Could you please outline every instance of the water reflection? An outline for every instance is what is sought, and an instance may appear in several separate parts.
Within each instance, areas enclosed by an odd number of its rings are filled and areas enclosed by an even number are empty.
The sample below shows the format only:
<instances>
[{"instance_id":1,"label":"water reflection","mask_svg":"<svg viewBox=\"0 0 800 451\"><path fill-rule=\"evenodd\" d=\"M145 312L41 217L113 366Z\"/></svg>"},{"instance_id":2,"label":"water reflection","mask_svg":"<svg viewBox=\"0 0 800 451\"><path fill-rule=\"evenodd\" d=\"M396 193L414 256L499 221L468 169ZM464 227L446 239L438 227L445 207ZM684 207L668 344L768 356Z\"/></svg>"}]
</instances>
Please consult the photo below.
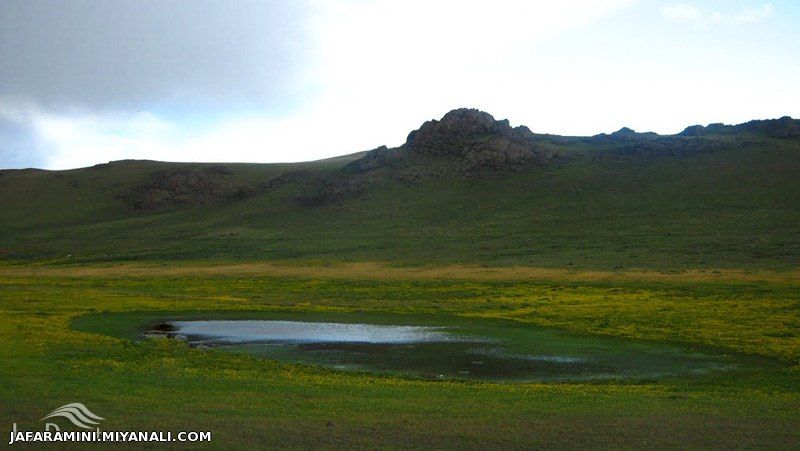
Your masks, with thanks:
<instances>
[{"instance_id":1,"label":"water reflection","mask_svg":"<svg viewBox=\"0 0 800 451\"><path fill-rule=\"evenodd\" d=\"M210 320L208 321L180 321L172 322L178 332L194 340L199 339L235 343L262 342L317 343L354 343L399 344L434 342L465 341L465 338L446 332L443 327L425 326L406 326L320 322L283 321L273 320Z\"/></svg>"}]
</instances>

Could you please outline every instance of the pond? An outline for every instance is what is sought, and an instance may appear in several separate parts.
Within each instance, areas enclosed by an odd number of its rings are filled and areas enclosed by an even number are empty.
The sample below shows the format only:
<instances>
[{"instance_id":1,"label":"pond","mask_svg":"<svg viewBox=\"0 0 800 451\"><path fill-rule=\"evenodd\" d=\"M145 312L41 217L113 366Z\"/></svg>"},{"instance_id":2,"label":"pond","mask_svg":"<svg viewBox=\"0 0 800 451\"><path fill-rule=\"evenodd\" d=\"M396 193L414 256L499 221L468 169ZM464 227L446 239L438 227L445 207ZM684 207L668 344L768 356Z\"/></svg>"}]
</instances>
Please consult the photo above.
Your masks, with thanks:
<instances>
[{"instance_id":1,"label":"pond","mask_svg":"<svg viewBox=\"0 0 800 451\"><path fill-rule=\"evenodd\" d=\"M712 349L574 333L505 320L421 314L278 312L164 312L160 313L125 313L88 315L74 320L73 328L133 339L169 337L185 340L191 346L213 352L237 352L289 363L322 366L339 370L435 379L472 379L496 381L565 381L651 379L670 377L701 376L723 371L737 371L775 363L763 358L730 354Z\"/></svg>"},{"instance_id":2,"label":"pond","mask_svg":"<svg viewBox=\"0 0 800 451\"><path fill-rule=\"evenodd\" d=\"M427 326L409 326L342 323L269 320L206 320L204 321L177 321L169 323L179 333L193 338L193 343L208 341L216 343L326 343L366 343L401 344L458 340L458 336L444 332L443 328Z\"/></svg>"}]
</instances>

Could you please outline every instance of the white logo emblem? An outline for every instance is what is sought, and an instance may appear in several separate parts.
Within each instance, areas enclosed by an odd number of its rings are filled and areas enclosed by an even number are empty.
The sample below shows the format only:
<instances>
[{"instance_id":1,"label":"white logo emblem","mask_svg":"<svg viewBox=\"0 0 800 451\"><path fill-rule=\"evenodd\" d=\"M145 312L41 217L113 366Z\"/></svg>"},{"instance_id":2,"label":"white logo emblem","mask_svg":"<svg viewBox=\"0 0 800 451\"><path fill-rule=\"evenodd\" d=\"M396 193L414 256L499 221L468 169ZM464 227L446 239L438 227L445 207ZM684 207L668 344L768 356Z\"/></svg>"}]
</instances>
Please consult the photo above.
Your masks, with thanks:
<instances>
[{"instance_id":1,"label":"white logo emblem","mask_svg":"<svg viewBox=\"0 0 800 451\"><path fill-rule=\"evenodd\" d=\"M95 424L96 425L100 424L96 420L103 420L105 419L94 414L82 403L70 403L56 409L39 421L55 417L63 417L68 419L75 425L81 428L88 429L93 429Z\"/></svg>"}]
</instances>

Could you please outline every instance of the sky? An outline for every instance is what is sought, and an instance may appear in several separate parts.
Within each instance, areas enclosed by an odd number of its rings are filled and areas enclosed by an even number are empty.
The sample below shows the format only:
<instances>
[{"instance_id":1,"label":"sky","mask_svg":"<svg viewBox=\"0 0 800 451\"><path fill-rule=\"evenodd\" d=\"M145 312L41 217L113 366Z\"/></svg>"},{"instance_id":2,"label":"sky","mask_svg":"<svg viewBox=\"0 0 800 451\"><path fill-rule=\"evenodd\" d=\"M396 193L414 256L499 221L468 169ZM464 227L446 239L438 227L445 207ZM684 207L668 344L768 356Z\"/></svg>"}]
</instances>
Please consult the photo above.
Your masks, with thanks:
<instances>
[{"instance_id":1,"label":"sky","mask_svg":"<svg viewBox=\"0 0 800 451\"><path fill-rule=\"evenodd\" d=\"M543 134L590 135L626 127L669 135L693 124L726 123L800 115L800 2L795 0L659 1L636 0L484 1L456 0L298 0L294 1L128 0L0 0L0 168L69 169L128 158L171 161L246 162L283 162L306 161L402 144L410 131L456 107L475 107Z\"/></svg>"}]
</instances>

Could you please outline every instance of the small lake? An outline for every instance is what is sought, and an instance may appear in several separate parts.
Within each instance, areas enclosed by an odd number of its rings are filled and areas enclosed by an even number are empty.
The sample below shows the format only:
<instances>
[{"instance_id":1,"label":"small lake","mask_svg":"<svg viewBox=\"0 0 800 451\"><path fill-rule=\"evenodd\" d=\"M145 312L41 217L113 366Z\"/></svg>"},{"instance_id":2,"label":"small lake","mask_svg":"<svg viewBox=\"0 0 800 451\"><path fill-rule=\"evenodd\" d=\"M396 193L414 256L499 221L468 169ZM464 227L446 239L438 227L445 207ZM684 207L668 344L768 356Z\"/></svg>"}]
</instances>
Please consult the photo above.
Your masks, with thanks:
<instances>
[{"instance_id":1,"label":"small lake","mask_svg":"<svg viewBox=\"0 0 800 451\"><path fill-rule=\"evenodd\" d=\"M473 379L505 381L566 380L650 379L668 376L699 375L745 367L746 363L739 358L724 354L667 344L572 334L562 331L503 321L450 318L437 322L435 317L417 321L410 317L388 315L381 318L382 323L353 322L354 316L344 315L336 321L329 315L311 321L307 318L174 320L165 322L171 332L195 347L250 354L287 362L331 367L337 370L367 372L439 379Z\"/></svg>"},{"instance_id":2,"label":"small lake","mask_svg":"<svg viewBox=\"0 0 800 451\"><path fill-rule=\"evenodd\" d=\"M74 328L135 340L150 338L175 338L186 341L190 346L210 352L235 352L290 363L328 367L336 370L432 379L471 379L497 381L651 380L666 377L693 377L776 364L769 359L731 354L708 348L572 333L562 330L503 320L430 314L394 314L371 312L183 312L165 313L139 312L84 315L73 322Z\"/></svg>"}]
</instances>

